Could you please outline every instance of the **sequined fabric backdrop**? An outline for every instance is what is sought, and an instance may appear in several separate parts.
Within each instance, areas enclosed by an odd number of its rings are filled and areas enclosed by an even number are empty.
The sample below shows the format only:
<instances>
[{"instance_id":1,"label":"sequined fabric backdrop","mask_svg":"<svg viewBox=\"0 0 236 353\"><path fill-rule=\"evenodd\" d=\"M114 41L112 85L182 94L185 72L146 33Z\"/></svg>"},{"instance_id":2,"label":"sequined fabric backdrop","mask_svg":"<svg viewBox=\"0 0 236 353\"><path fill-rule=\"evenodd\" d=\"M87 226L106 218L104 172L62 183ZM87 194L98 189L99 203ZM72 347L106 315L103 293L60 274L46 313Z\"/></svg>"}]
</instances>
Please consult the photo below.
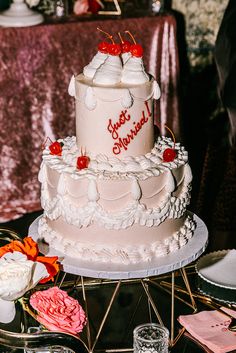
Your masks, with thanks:
<instances>
[{"instance_id":1,"label":"sequined fabric backdrop","mask_svg":"<svg viewBox=\"0 0 236 353\"><path fill-rule=\"evenodd\" d=\"M25 213L40 210L40 185L37 178L41 159L41 146L46 137L50 137L53 141L57 138L75 134L75 113L74 100L68 95L67 90L71 75L80 72L96 52L98 42L103 39L96 28L101 27L106 31L114 33L130 30L144 47L144 59L147 70L154 75L161 84L162 95L160 105L156 107L157 112L156 119L172 127L177 137L180 133L179 126L179 110L177 89L179 68L176 41L176 25L174 17L170 15L162 15L154 17L146 17L135 19L123 19L100 21L88 21L59 24L44 24L36 27L20 28L0 28L0 41L1 45L0 58L0 162L0 221L4 222L19 217Z\"/></svg>"}]
</instances>

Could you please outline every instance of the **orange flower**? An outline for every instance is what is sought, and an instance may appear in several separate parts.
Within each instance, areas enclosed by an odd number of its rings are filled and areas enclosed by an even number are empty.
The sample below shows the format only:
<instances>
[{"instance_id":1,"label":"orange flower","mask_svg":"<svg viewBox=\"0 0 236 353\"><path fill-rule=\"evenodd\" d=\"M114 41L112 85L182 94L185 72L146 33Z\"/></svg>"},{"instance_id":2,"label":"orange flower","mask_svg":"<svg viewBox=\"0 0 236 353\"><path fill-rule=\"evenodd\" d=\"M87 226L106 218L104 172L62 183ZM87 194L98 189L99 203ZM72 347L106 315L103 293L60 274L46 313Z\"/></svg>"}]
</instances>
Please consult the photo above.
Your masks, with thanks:
<instances>
[{"instance_id":1,"label":"orange flower","mask_svg":"<svg viewBox=\"0 0 236 353\"><path fill-rule=\"evenodd\" d=\"M24 241L14 240L12 241L8 244L0 248L0 257L2 257L5 253L17 251L22 253L26 255L29 260L35 261L36 258L39 252L38 246L36 242L30 237L26 237L22 240Z\"/></svg>"},{"instance_id":2,"label":"orange flower","mask_svg":"<svg viewBox=\"0 0 236 353\"><path fill-rule=\"evenodd\" d=\"M59 269L59 264L57 263L58 257L56 256L54 257L38 256L39 252L38 246L36 242L30 237L25 237L22 241L16 240L11 241L10 243L4 246L0 247L0 257L9 252L13 253L15 251L21 252L23 254L27 256L28 260L40 262L44 264L48 272L49 276L40 281L39 283L45 283L49 281L49 280L53 280L54 276L58 273Z\"/></svg>"},{"instance_id":3,"label":"orange flower","mask_svg":"<svg viewBox=\"0 0 236 353\"><path fill-rule=\"evenodd\" d=\"M43 263L46 267L47 270L49 274L50 275L46 278L42 279L39 283L45 283L49 281L50 280L54 281L54 276L58 273L59 269L59 265L57 262L58 258L57 256L53 257L37 256L36 261Z\"/></svg>"}]
</instances>

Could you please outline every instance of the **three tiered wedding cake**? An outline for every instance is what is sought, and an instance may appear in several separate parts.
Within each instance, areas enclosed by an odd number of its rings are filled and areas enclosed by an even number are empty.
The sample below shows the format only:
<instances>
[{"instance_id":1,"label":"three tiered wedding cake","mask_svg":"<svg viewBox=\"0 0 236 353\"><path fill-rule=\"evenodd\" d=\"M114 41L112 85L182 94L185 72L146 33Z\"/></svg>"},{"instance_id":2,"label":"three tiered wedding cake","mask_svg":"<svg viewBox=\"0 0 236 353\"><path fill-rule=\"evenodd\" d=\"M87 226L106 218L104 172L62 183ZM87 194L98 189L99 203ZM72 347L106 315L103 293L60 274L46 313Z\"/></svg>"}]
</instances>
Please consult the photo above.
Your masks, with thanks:
<instances>
[{"instance_id":1,"label":"three tiered wedding cake","mask_svg":"<svg viewBox=\"0 0 236 353\"><path fill-rule=\"evenodd\" d=\"M84 68L83 73L72 77L69 87L69 93L76 98L76 136L58 140L45 147L39 177L42 184L42 205L44 212L39 224L39 235L55 249L71 257L90 261L126 264L145 262L177 250L186 244L193 234L195 227L195 223L185 209L189 203L192 176L187 153L183 147L172 138L159 137L154 142L153 99L160 99L160 90L156 80L145 72L142 59L143 49L138 43L131 44L123 39L121 44L103 42L99 44L98 52L89 64Z\"/></svg>"}]
</instances>

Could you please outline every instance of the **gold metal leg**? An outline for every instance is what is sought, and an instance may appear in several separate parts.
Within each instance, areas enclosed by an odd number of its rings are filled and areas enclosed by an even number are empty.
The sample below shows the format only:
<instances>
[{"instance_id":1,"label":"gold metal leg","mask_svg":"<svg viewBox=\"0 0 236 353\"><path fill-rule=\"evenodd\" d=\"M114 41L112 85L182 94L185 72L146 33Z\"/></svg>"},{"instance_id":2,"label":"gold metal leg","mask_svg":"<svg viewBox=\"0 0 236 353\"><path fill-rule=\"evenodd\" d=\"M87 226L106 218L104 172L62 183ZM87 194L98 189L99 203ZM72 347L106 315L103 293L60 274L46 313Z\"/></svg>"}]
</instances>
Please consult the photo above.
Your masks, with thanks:
<instances>
[{"instance_id":1,"label":"gold metal leg","mask_svg":"<svg viewBox=\"0 0 236 353\"><path fill-rule=\"evenodd\" d=\"M84 279L81 275L81 283L83 298L85 307L85 311L87 319L86 331L87 333L87 339L88 349L90 353L91 351L91 337L90 322L88 308L86 293L84 283Z\"/></svg>"},{"instance_id":2,"label":"gold metal leg","mask_svg":"<svg viewBox=\"0 0 236 353\"><path fill-rule=\"evenodd\" d=\"M172 274L171 291L171 325L170 340L170 344L172 347L174 340L174 321L175 306L174 308L175 300L174 294L175 280L175 274L173 270Z\"/></svg>"},{"instance_id":3,"label":"gold metal leg","mask_svg":"<svg viewBox=\"0 0 236 353\"><path fill-rule=\"evenodd\" d=\"M111 308L115 298L117 294L121 284L121 280L119 280L116 286L110 301L101 323L96 336L92 347L91 352L93 352L99 338L101 332L106 320Z\"/></svg>"},{"instance_id":4,"label":"gold metal leg","mask_svg":"<svg viewBox=\"0 0 236 353\"><path fill-rule=\"evenodd\" d=\"M180 271L180 272L182 275L182 277L184 281L185 285L190 297L192 305L195 310L197 309L197 306L192 293L190 285L188 279L185 268L181 268Z\"/></svg>"},{"instance_id":5,"label":"gold metal leg","mask_svg":"<svg viewBox=\"0 0 236 353\"><path fill-rule=\"evenodd\" d=\"M140 281L143 287L148 299L149 300L151 305L158 320L160 324L164 326L162 319L152 298L148 288L148 285L143 281L145 280L140 279Z\"/></svg>"}]
</instances>

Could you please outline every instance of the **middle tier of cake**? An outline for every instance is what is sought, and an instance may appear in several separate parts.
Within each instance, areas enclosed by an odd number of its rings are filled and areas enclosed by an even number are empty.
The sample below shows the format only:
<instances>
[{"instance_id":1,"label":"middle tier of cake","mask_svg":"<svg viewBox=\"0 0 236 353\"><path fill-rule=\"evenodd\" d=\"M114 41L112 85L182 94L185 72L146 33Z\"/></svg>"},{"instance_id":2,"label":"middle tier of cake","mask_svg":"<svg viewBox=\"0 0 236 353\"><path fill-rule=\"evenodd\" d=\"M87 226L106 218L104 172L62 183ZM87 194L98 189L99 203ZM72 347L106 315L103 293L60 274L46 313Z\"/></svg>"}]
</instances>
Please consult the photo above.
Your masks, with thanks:
<instances>
[{"instance_id":1,"label":"middle tier of cake","mask_svg":"<svg viewBox=\"0 0 236 353\"><path fill-rule=\"evenodd\" d=\"M192 176L188 161L187 153L180 144L174 144L170 138L159 138L151 152L145 155L136 157L112 158L101 154L96 156L89 155L90 160L88 168L78 171L76 167L76 160L80 152L77 147L75 138L68 138L63 141L62 156L51 155L48 147L44 151L42 164L39 177L42 184L42 206L44 210L44 215L40 222L39 233L51 246L70 256L86 260L121 263L134 263L150 260L154 257L162 256L183 246L193 234L194 223L185 211L190 199L190 193ZM163 162L162 156L165 149L174 147L177 155L173 162Z\"/></svg>"}]
</instances>

